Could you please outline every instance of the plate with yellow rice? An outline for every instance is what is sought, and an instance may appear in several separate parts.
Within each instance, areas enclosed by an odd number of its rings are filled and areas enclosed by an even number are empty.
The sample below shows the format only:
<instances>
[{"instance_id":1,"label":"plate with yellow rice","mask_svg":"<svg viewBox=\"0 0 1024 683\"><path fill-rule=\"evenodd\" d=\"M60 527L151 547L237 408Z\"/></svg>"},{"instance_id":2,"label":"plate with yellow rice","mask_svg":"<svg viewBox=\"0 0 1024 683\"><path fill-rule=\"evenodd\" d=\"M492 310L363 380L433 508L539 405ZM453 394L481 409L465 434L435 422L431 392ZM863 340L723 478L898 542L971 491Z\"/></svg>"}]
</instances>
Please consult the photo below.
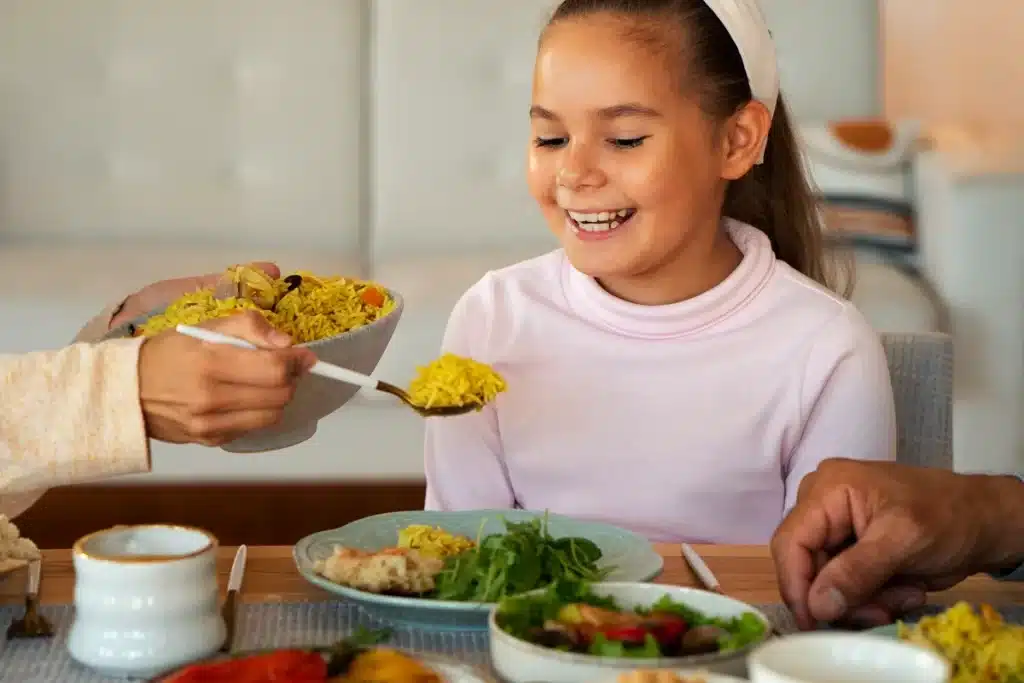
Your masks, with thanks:
<instances>
[{"instance_id":1,"label":"plate with yellow rice","mask_svg":"<svg viewBox=\"0 0 1024 683\"><path fill-rule=\"evenodd\" d=\"M952 683L1024 683L1024 625L1014 623L990 605L973 606L965 602L960 602L944 610L933 610L913 623L903 622L875 629L873 633L918 644L936 651L949 661L953 669Z\"/></svg>"},{"instance_id":2,"label":"plate with yellow rice","mask_svg":"<svg viewBox=\"0 0 1024 683\"><path fill-rule=\"evenodd\" d=\"M420 510L375 515L333 530L312 534L297 542L293 554L299 571L308 581L359 605L369 616L395 624L445 629L486 629L488 613L501 598L544 587L555 580L614 581L647 582L661 573L663 561L647 539L630 531L602 523L572 519L559 515L521 510L486 510L441 512Z\"/></svg>"}]
</instances>

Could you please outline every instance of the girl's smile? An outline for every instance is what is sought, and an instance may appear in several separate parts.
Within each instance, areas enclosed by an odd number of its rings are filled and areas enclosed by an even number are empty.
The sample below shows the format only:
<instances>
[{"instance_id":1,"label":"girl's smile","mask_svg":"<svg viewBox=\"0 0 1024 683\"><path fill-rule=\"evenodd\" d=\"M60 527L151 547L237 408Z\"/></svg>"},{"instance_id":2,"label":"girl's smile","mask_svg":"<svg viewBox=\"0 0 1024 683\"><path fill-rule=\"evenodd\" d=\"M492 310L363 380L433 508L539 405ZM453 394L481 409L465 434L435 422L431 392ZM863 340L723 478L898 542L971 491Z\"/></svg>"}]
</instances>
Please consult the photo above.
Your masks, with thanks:
<instances>
[{"instance_id":1,"label":"girl's smile","mask_svg":"<svg viewBox=\"0 0 1024 683\"><path fill-rule=\"evenodd\" d=\"M627 224L637 213L636 209L623 209L573 210L565 209L567 227L577 238L586 241L607 239L617 234L620 229L625 228Z\"/></svg>"}]
</instances>

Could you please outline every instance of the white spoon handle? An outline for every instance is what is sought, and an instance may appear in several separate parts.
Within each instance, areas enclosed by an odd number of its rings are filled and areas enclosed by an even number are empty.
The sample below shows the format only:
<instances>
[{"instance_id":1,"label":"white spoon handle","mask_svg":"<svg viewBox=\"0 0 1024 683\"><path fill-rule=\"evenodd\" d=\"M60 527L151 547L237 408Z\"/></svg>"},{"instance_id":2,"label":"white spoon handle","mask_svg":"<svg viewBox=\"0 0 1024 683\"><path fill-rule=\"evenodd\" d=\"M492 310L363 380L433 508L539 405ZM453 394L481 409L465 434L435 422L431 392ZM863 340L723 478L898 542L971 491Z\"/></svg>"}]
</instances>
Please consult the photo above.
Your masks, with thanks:
<instances>
[{"instance_id":1,"label":"white spoon handle","mask_svg":"<svg viewBox=\"0 0 1024 683\"><path fill-rule=\"evenodd\" d=\"M317 362L309 371L314 374L341 382L375 390L378 390L378 381L373 378L336 365L321 361ZM255 349L255 345L247 341L208 329L180 324L175 327L177 332L209 343L235 346L240 348Z\"/></svg>"}]
</instances>

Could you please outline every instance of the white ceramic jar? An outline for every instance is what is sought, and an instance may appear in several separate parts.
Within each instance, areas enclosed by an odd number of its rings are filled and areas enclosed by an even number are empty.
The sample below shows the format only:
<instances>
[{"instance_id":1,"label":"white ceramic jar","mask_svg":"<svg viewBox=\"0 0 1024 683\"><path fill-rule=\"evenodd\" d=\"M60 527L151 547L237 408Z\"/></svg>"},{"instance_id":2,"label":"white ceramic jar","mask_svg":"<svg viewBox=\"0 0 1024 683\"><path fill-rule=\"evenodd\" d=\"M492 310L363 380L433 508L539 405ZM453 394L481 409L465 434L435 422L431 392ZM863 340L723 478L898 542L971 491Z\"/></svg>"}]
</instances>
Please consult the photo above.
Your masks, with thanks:
<instances>
[{"instance_id":1,"label":"white ceramic jar","mask_svg":"<svg viewBox=\"0 0 1024 683\"><path fill-rule=\"evenodd\" d=\"M74 596L75 615L68 639L69 654L78 662L107 676L148 678L216 652L226 637L225 625L219 609L216 567L217 538L198 528L163 525L121 526L90 534L77 541L72 551L76 578Z\"/></svg>"}]
</instances>

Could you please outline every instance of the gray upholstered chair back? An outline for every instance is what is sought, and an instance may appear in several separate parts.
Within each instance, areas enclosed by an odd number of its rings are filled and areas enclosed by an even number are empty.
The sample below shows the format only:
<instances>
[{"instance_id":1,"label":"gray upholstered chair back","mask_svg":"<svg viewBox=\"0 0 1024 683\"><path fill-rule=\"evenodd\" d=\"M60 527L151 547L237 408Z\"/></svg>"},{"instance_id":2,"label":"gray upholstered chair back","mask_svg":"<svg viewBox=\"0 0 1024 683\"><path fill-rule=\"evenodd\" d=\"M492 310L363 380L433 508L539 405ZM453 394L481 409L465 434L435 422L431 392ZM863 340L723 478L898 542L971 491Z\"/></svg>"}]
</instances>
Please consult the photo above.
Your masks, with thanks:
<instances>
[{"instance_id":1,"label":"gray upholstered chair back","mask_svg":"<svg viewBox=\"0 0 1024 683\"><path fill-rule=\"evenodd\" d=\"M937 334L882 334L882 341L887 355L894 393L898 435L898 461L905 464L953 469L952 436L953 348L951 336Z\"/></svg>"}]
</instances>

